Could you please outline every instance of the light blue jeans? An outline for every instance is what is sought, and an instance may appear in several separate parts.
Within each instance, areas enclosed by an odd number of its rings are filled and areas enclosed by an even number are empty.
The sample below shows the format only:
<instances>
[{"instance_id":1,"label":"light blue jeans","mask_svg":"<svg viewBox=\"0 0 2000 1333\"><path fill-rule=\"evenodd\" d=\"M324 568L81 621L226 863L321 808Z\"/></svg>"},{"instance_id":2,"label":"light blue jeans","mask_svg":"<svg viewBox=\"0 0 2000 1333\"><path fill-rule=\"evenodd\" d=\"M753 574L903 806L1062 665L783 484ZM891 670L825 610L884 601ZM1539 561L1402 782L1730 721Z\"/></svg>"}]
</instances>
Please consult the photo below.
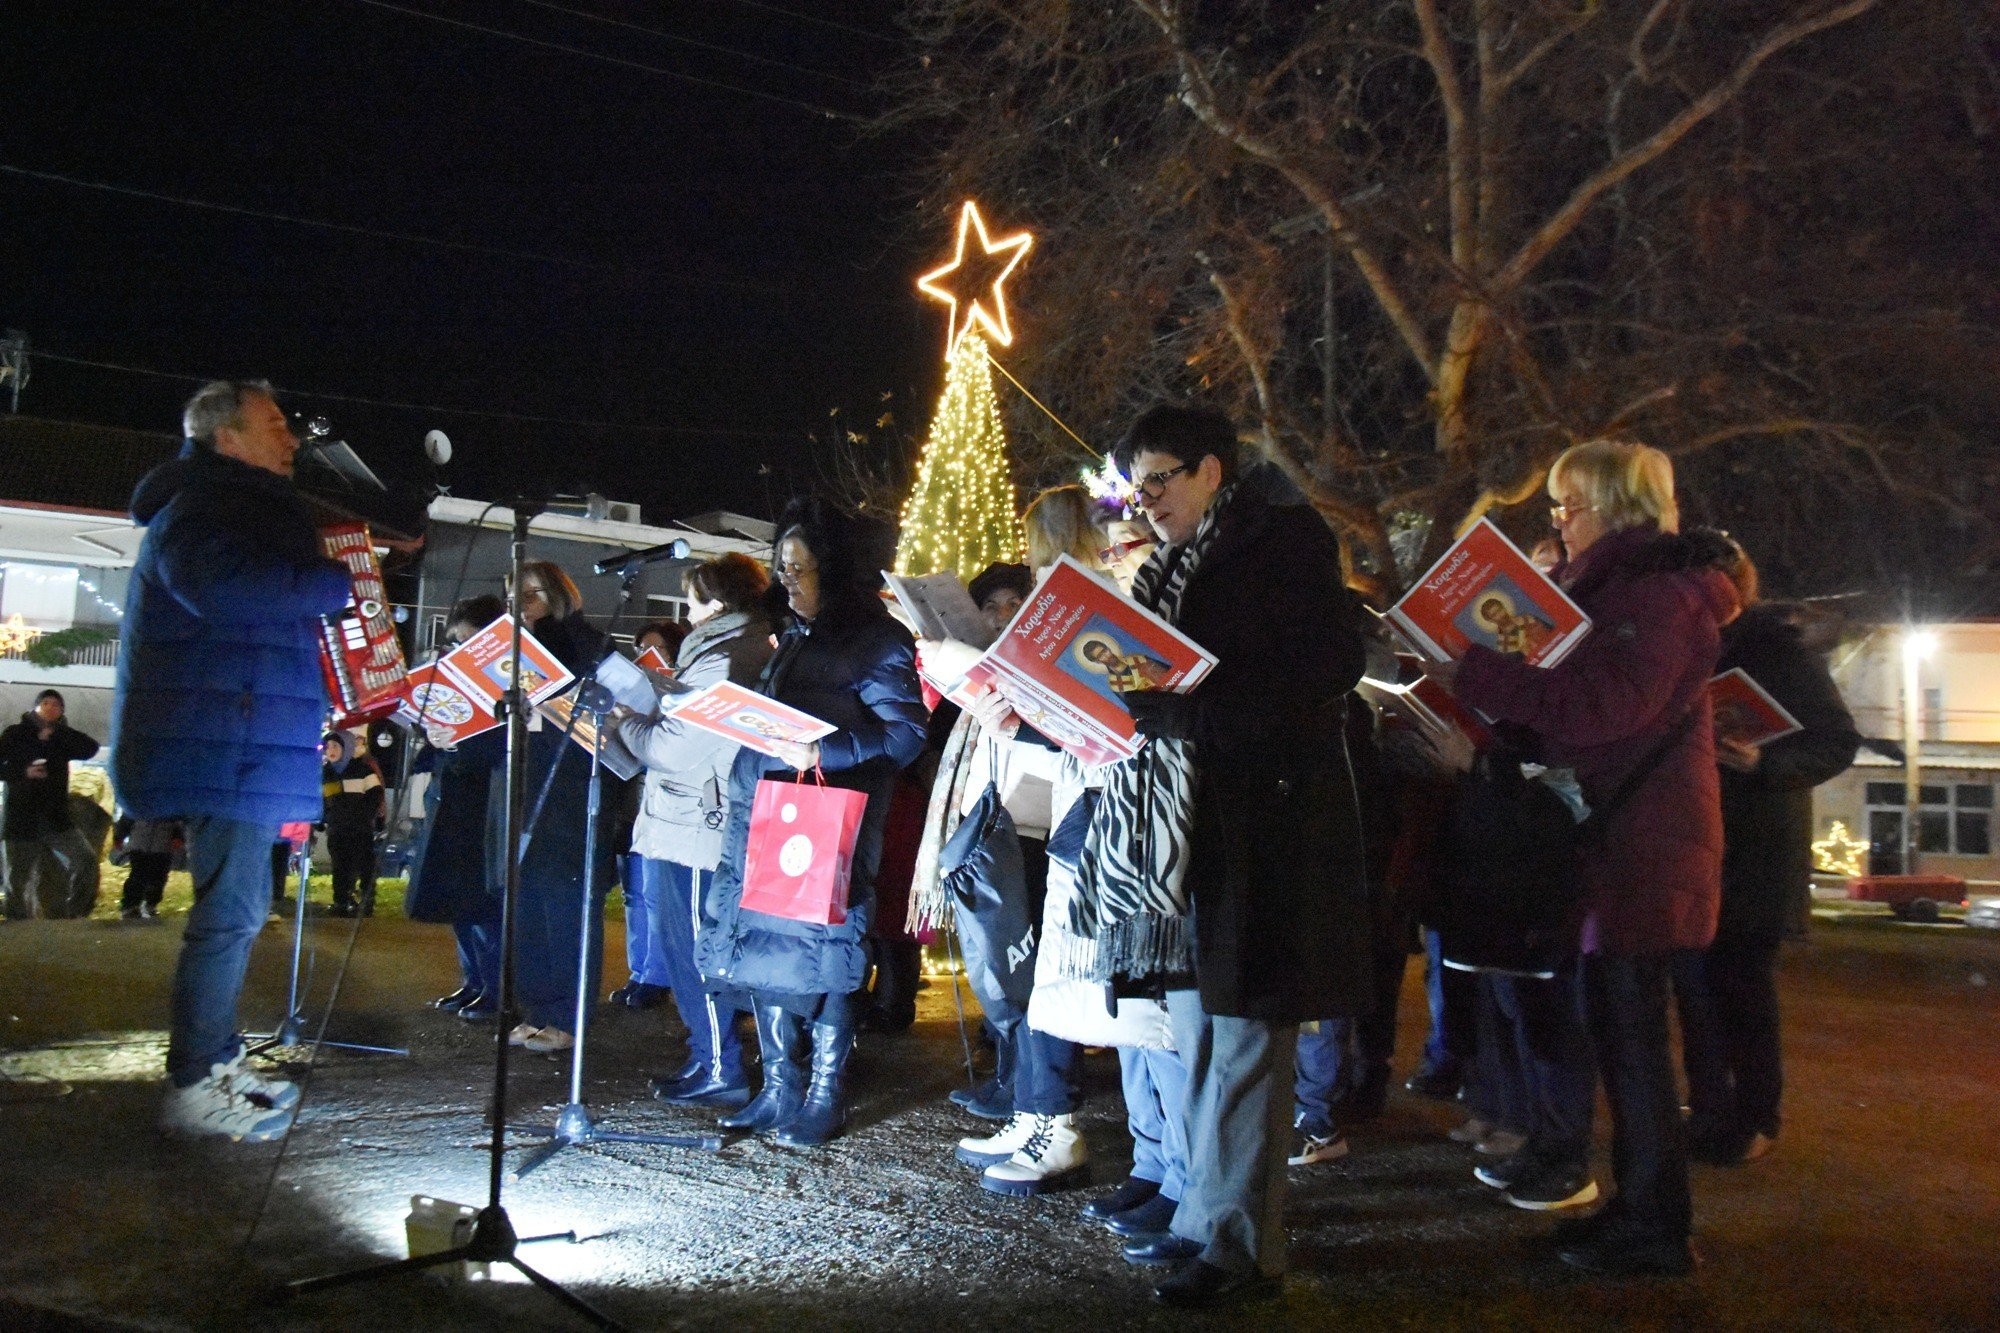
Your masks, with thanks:
<instances>
[{"instance_id":1,"label":"light blue jeans","mask_svg":"<svg viewBox=\"0 0 2000 1333\"><path fill-rule=\"evenodd\" d=\"M199 815L186 820L188 855L194 896L174 977L167 1068L175 1087L189 1087L207 1077L213 1065L233 1059L242 1046L236 1025L237 1010L251 949L269 915L272 897L271 848L278 835L277 823L257 823Z\"/></svg>"},{"instance_id":2,"label":"light blue jeans","mask_svg":"<svg viewBox=\"0 0 2000 1333\"><path fill-rule=\"evenodd\" d=\"M1188 1155L1185 1110L1188 1071L1176 1051L1153 1048L1119 1047L1117 1051L1129 1128L1133 1141L1133 1177L1158 1183L1162 1195L1177 1202L1185 1195Z\"/></svg>"}]
</instances>

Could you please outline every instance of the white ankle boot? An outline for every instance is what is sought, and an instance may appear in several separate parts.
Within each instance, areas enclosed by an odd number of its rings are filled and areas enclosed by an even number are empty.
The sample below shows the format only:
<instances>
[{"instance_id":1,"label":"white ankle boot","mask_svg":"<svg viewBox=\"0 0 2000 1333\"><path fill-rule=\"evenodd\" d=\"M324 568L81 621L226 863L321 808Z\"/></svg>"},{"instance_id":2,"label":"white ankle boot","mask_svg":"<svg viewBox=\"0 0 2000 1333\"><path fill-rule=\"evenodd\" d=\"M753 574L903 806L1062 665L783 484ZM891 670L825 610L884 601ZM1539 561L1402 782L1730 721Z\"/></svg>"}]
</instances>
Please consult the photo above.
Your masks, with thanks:
<instances>
[{"instance_id":1,"label":"white ankle boot","mask_svg":"<svg viewBox=\"0 0 2000 1333\"><path fill-rule=\"evenodd\" d=\"M963 1138L958 1143L955 1156L965 1164L983 1169L1007 1160L1026 1143L1033 1131L1037 1117L1027 1113L1016 1112L997 1133L989 1136Z\"/></svg>"},{"instance_id":2,"label":"white ankle boot","mask_svg":"<svg viewBox=\"0 0 2000 1333\"><path fill-rule=\"evenodd\" d=\"M1030 1123L1028 1136L1009 1158L990 1167L981 1176L981 1186L990 1192L1028 1197L1082 1182L1088 1175L1086 1143L1076 1127L1073 1114L1027 1116Z\"/></svg>"}]
</instances>

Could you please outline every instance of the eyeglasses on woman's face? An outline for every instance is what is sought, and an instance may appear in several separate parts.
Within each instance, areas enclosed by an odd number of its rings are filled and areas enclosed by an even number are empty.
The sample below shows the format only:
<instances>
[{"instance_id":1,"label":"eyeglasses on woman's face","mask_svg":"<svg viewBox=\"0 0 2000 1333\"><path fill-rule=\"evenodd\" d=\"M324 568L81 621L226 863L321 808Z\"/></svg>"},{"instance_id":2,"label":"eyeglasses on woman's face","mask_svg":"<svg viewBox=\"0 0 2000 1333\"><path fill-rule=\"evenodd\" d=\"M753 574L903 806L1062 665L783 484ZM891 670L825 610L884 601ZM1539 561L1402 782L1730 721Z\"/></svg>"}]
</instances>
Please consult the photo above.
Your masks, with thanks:
<instances>
[{"instance_id":1,"label":"eyeglasses on woman's face","mask_svg":"<svg viewBox=\"0 0 2000 1333\"><path fill-rule=\"evenodd\" d=\"M1176 476L1191 473L1194 469L1193 465L1182 463L1174 467L1148 473L1134 479L1133 486L1138 495L1145 500L1157 500L1164 492L1166 485Z\"/></svg>"},{"instance_id":2,"label":"eyeglasses on woman's face","mask_svg":"<svg viewBox=\"0 0 2000 1333\"><path fill-rule=\"evenodd\" d=\"M1552 523L1558 526L1565 524L1575 518L1587 513L1594 512L1594 506L1580 502L1565 502L1551 506L1549 512Z\"/></svg>"}]
</instances>

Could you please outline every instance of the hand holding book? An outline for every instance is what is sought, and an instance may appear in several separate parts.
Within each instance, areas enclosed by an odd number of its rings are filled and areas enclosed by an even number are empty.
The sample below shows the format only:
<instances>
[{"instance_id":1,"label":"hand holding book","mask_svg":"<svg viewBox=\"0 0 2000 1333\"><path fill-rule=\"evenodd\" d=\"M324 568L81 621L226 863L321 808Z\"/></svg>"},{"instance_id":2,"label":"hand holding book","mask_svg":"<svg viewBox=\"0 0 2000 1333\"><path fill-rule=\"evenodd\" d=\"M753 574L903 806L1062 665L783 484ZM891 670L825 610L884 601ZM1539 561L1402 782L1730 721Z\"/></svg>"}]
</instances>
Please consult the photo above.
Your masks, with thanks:
<instances>
[{"instance_id":1,"label":"hand holding book","mask_svg":"<svg viewBox=\"0 0 2000 1333\"><path fill-rule=\"evenodd\" d=\"M1119 697L1131 715L1136 732L1150 738L1187 740L1193 737L1196 705L1192 696L1151 689L1124 691Z\"/></svg>"}]
</instances>

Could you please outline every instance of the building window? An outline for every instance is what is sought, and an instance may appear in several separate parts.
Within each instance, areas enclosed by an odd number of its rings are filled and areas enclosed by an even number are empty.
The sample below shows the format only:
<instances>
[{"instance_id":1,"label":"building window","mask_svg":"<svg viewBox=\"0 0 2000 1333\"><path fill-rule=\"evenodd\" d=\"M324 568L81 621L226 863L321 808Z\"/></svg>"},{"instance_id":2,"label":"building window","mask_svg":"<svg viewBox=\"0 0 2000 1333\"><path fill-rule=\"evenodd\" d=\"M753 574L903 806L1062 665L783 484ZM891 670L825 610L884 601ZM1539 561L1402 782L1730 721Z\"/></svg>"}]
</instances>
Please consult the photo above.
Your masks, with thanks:
<instances>
[{"instance_id":1,"label":"building window","mask_svg":"<svg viewBox=\"0 0 2000 1333\"><path fill-rule=\"evenodd\" d=\"M8 561L0 563L0 624L18 621L29 630L56 631L73 627L76 616L79 572L76 568Z\"/></svg>"},{"instance_id":2,"label":"building window","mask_svg":"<svg viewBox=\"0 0 2000 1333\"><path fill-rule=\"evenodd\" d=\"M1937 855L1986 856L1992 853L1993 784L1989 782L1921 784L1917 831L1918 852ZM1903 788L1901 783L1873 782L1865 784L1870 850L1870 873L1896 873L1900 869L1904 811Z\"/></svg>"}]
</instances>

